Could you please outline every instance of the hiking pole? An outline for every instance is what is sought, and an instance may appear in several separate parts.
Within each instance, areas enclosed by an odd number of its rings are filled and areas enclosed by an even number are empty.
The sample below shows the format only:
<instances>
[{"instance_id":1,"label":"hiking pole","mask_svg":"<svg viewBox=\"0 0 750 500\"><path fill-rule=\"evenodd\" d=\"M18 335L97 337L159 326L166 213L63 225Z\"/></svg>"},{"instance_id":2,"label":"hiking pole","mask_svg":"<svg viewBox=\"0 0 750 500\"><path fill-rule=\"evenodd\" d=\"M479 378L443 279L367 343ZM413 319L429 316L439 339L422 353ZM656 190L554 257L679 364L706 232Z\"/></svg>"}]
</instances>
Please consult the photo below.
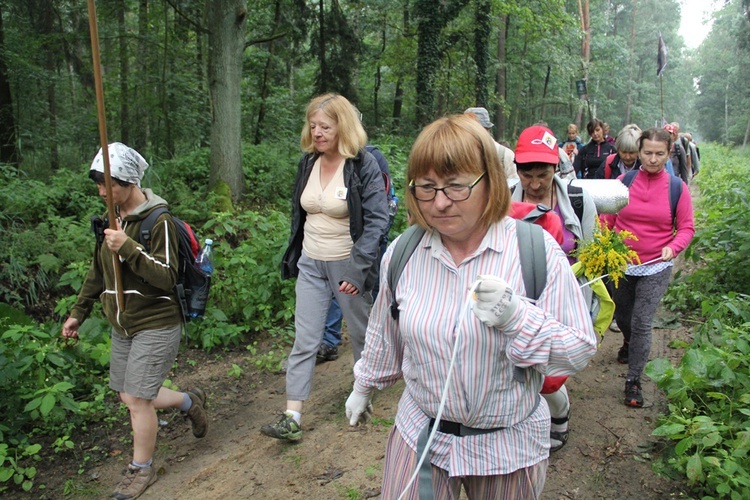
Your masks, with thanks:
<instances>
[{"instance_id":1,"label":"hiking pole","mask_svg":"<svg viewBox=\"0 0 750 500\"><path fill-rule=\"evenodd\" d=\"M92 56L96 95L98 123L103 162L108 217L112 228L116 228L116 216L113 198L108 147L108 143L105 112L99 45L96 11L94 0L88 0L88 10ZM118 257L114 251L112 257L115 276L115 288L117 293L118 309L122 309L124 305L124 294L122 288L121 268Z\"/></svg>"}]
</instances>

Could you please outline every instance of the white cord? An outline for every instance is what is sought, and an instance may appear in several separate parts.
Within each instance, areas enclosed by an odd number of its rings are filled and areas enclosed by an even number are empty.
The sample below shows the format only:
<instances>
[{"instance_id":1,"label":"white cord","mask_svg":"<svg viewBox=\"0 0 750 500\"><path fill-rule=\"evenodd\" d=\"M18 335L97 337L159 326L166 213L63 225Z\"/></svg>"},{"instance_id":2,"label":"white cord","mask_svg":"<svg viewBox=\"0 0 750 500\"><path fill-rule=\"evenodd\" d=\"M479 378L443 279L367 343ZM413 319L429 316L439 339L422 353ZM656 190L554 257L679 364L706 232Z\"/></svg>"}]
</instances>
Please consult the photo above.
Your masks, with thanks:
<instances>
[{"instance_id":1,"label":"white cord","mask_svg":"<svg viewBox=\"0 0 750 500\"><path fill-rule=\"evenodd\" d=\"M581 287L578 288L582 288L606 277L609 276L609 273L598 277L579 286ZM644 263L633 266L631 267L639 267L648 265L656 262L662 260L662 257L658 257Z\"/></svg>"},{"instance_id":2,"label":"white cord","mask_svg":"<svg viewBox=\"0 0 750 500\"><path fill-rule=\"evenodd\" d=\"M464 306L456 321L453 331L455 338L453 346L453 352L446 378L444 387L434 425L419 461L416 466L413 475L397 500L402 500L417 477L422 464L428 455L430 447L438 430L447 397L447 395L458 350L457 348L460 330L459 326L468 312L472 302L474 293L476 288L479 284L481 280L477 280L470 286Z\"/></svg>"}]
</instances>

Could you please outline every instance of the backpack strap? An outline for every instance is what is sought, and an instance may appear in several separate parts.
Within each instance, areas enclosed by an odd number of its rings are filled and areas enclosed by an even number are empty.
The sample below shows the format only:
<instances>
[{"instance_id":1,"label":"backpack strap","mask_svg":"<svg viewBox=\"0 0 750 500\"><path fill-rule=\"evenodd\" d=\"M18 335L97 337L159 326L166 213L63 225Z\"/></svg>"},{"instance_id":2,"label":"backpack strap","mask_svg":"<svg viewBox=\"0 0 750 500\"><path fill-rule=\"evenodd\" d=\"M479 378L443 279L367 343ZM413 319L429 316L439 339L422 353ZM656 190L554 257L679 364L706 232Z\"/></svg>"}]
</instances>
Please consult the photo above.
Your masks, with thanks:
<instances>
[{"instance_id":1,"label":"backpack strap","mask_svg":"<svg viewBox=\"0 0 750 500\"><path fill-rule=\"evenodd\" d=\"M546 251L544 241L544 230L538 225L520 220L516 220L516 227L521 269L527 298L537 301L547 283ZM525 374L527 369L515 366L513 374L514 380L521 384L525 384L526 379Z\"/></svg>"},{"instance_id":2,"label":"backpack strap","mask_svg":"<svg viewBox=\"0 0 750 500\"><path fill-rule=\"evenodd\" d=\"M391 315L393 319L397 321L399 317L398 303L396 299L396 286L406 264L418 245L426 231L425 229L416 224L407 228L396 243L391 258L387 277L389 288L391 292Z\"/></svg>"},{"instance_id":3,"label":"backpack strap","mask_svg":"<svg viewBox=\"0 0 750 500\"><path fill-rule=\"evenodd\" d=\"M516 220L516 226L521 268L527 297L533 300L537 300L541 294L546 284L547 277L546 258L546 251L544 241L544 231L540 226L523 221Z\"/></svg>"},{"instance_id":4,"label":"backpack strap","mask_svg":"<svg viewBox=\"0 0 750 500\"><path fill-rule=\"evenodd\" d=\"M164 213L169 213L169 210L163 205L152 210L142 222L140 229L139 241L144 247L147 253L150 253L151 243L152 231L157 219Z\"/></svg>"},{"instance_id":5,"label":"backpack strap","mask_svg":"<svg viewBox=\"0 0 750 500\"><path fill-rule=\"evenodd\" d=\"M532 224L537 222L537 220L547 213L552 209L546 205L540 203L536 205L536 207L525 215L522 220Z\"/></svg>"},{"instance_id":6,"label":"backpack strap","mask_svg":"<svg viewBox=\"0 0 750 500\"><path fill-rule=\"evenodd\" d=\"M572 182L567 184L567 190L569 199L580 224L582 224L584 208L583 191L582 187L574 186L573 187Z\"/></svg>"},{"instance_id":7,"label":"backpack strap","mask_svg":"<svg viewBox=\"0 0 750 500\"><path fill-rule=\"evenodd\" d=\"M677 207L680 198L682 194L683 186L683 181L679 178L675 176L670 176L670 185L669 189L670 203L670 207L672 219L672 227L676 229L676 217Z\"/></svg>"}]
</instances>

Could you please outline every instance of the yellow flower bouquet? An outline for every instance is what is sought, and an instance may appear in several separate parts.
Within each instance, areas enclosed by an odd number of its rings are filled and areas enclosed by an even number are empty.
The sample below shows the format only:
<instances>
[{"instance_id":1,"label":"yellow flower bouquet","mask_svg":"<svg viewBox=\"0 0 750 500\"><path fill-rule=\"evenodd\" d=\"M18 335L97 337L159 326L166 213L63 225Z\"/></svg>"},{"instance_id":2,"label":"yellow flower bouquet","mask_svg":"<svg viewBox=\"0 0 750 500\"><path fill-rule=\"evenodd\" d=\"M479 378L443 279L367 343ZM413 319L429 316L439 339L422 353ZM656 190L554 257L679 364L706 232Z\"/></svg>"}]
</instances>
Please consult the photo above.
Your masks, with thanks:
<instances>
[{"instance_id":1,"label":"yellow flower bouquet","mask_svg":"<svg viewBox=\"0 0 750 500\"><path fill-rule=\"evenodd\" d=\"M590 280L608 275L613 281L616 288L620 280L623 276L628 264L635 263L641 264L637 254L624 242L627 238L638 242L638 237L628 231L622 231L618 232L611 230L597 219L597 226L595 230L593 240L589 241L580 241L576 255L583 268L585 277Z\"/></svg>"}]
</instances>

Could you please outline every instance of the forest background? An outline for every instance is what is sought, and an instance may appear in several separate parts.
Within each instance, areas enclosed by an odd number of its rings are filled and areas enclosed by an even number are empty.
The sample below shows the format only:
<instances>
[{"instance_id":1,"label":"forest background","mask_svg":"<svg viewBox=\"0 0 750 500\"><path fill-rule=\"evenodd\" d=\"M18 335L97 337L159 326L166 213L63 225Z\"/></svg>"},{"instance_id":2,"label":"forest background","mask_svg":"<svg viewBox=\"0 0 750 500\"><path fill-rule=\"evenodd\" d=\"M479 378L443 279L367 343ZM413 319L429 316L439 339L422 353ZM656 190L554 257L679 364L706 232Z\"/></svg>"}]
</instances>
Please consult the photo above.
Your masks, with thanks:
<instances>
[{"instance_id":1,"label":"forest background","mask_svg":"<svg viewBox=\"0 0 750 500\"><path fill-rule=\"evenodd\" d=\"M292 339L293 283L279 281L278 263L287 238L289 203L306 103L314 95L331 90L345 95L360 108L372 144L378 145L389 161L399 197L404 193L403 173L411 143L421 127L436 117L479 105L491 110L494 137L511 143L524 127L544 119L560 138L569 122L584 127L592 115L610 123L613 135L628 122L647 128L665 120L677 121L699 141L747 146L750 130L750 0L712 1L711 32L696 49L687 48L678 30L685 12L676 0L350 0L209 0L100 0L97 4L109 141L122 141L139 150L152 166L143 182L170 201L171 210L216 241L216 279L206 319L188 327L188 345L208 350L247 347L259 369L276 369ZM93 243L88 221L104 207L86 173L99 144L86 2L67 0L0 0L0 330L0 385L4 389L0 423L0 488L33 489L38 462L55 453L72 453L84 463L75 431L91 422L122 419L104 383L109 352L107 324L97 314L82 327L82 341L74 348L64 348L59 339L60 323L68 313L88 267ZM712 233L698 235L704 251L689 253L705 262L747 258L748 246L718 229L727 224L748 228L747 214L720 218ZM731 273L722 266L700 277L717 299L747 289L746 273ZM709 314L712 302L685 282L673 287L673 307ZM723 176L713 199L726 211L747 208L746 188L732 180L732 198L720 198L731 179ZM662 81L656 75L657 43L660 33L670 51ZM734 294L729 302L739 315L748 311L744 296ZM392 237L405 227L404 213L399 211ZM586 81L587 94L579 97L577 82ZM703 485L692 463L690 481ZM694 448L692 440L680 449L683 455ZM708 460L705 467L728 468Z\"/></svg>"}]
</instances>

